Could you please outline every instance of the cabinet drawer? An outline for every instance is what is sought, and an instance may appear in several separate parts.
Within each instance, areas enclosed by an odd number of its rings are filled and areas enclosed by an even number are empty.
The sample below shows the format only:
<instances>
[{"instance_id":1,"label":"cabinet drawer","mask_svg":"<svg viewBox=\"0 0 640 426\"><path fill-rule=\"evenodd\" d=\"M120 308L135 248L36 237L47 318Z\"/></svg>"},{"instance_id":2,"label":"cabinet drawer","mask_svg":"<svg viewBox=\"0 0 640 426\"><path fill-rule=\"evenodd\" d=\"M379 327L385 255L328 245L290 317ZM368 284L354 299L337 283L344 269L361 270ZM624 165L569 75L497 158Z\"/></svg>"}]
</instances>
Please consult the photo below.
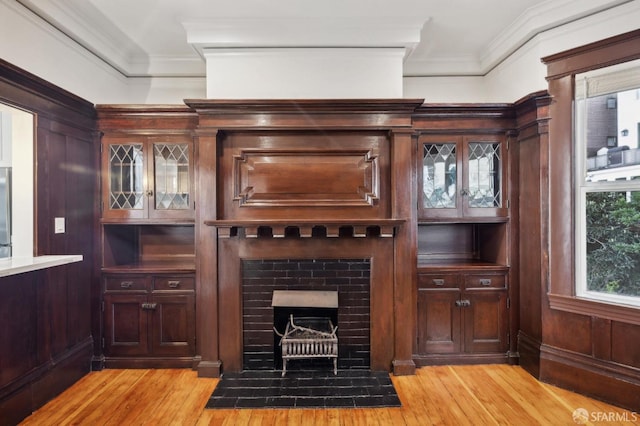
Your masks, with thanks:
<instances>
[{"instance_id":1,"label":"cabinet drawer","mask_svg":"<svg viewBox=\"0 0 640 426\"><path fill-rule=\"evenodd\" d=\"M105 291L147 291L147 280L143 277L106 277L105 280Z\"/></svg>"},{"instance_id":2,"label":"cabinet drawer","mask_svg":"<svg viewBox=\"0 0 640 426\"><path fill-rule=\"evenodd\" d=\"M195 290L195 280L193 277L169 276L167 277L154 277L153 282L153 291L176 291Z\"/></svg>"},{"instance_id":3,"label":"cabinet drawer","mask_svg":"<svg viewBox=\"0 0 640 426\"><path fill-rule=\"evenodd\" d=\"M450 274L419 274L418 279L418 288L459 288L459 282L458 275Z\"/></svg>"},{"instance_id":4,"label":"cabinet drawer","mask_svg":"<svg viewBox=\"0 0 640 426\"><path fill-rule=\"evenodd\" d=\"M465 288L506 288L506 275L483 275L479 274L477 275L467 275L464 277L465 283Z\"/></svg>"}]
</instances>

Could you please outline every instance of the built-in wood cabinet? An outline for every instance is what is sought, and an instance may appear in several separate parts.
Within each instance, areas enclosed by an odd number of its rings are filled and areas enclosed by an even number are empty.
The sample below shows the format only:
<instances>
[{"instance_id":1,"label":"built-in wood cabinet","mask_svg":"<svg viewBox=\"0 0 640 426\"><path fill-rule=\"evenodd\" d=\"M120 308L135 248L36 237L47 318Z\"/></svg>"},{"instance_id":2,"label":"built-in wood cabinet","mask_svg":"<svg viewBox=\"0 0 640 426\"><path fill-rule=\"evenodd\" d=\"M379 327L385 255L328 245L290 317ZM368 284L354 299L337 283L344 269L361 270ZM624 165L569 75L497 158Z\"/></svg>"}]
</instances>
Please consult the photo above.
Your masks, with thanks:
<instances>
[{"instance_id":1,"label":"built-in wood cabinet","mask_svg":"<svg viewBox=\"0 0 640 426\"><path fill-rule=\"evenodd\" d=\"M504 217L508 215L507 182L506 172L508 168L504 137L500 135L448 135L424 135L419 138L419 169L418 214L419 218L429 220L446 218L451 219L478 217Z\"/></svg>"},{"instance_id":2,"label":"built-in wood cabinet","mask_svg":"<svg viewBox=\"0 0 640 426\"><path fill-rule=\"evenodd\" d=\"M192 367L196 353L196 309L195 202L194 179L195 149L193 140L194 114L187 107L133 106L98 106L98 113L101 132L101 176L100 265L102 276L102 344L104 366L117 368L144 367Z\"/></svg>"},{"instance_id":3,"label":"built-in wood cabinet","mask_svg":"<svg viewBox=\"0 0 640 426\"><path fill-rule=\"evenodd\" d=\"M441 267L439 272L418 274L418 308L417 343L418 353L422 355L445 354L457 355L462 354L480 354L505 353L508 347L507 278L504 271L469 270L462 273L450 272Z\"/></svg>"},{"instance_id":4,"label":"built-in wood cabinet","mask_svg":"<svg viewBox=\"0 0 640 426\"><path fill-rule=\"evenodd\" d=\"M148 365L154 365L158 357L184 358L184 365L190 367L195 350L195 279L193 274L178 275L144 274L114 274L104 276L104 318L105 322L104 349L107 364L117 365L120 357L137 357Z\"/></svg>"},{"instance_id":5,"label":"built-in wood cabinet","mask_svg":"<svg viewBox=\"0 0 640 426\"><path fill-rule=\"evenodd\" d=\"M425 105L414 114L414 126L416 130L417 227L416 329L415 333L414 358L417 365L457 363L511 362L515 352L511 339L516 321L511 305L512 284L511 195L511 175L509 142L515 122L509 108L492 105Z\"/></svg>"},{"instance_id":6,"label":"built-in wood cabinet","mask_svg":"<svg viewBox=\"0 0 640 426\"><path fill-rule=\"evenodd\" d=\"M105 135L102 140L102 218L110 219L193 219L195 213L192 187L193 179L193 142L189 136L175 136Z\"/></svg>"}]
</instances>

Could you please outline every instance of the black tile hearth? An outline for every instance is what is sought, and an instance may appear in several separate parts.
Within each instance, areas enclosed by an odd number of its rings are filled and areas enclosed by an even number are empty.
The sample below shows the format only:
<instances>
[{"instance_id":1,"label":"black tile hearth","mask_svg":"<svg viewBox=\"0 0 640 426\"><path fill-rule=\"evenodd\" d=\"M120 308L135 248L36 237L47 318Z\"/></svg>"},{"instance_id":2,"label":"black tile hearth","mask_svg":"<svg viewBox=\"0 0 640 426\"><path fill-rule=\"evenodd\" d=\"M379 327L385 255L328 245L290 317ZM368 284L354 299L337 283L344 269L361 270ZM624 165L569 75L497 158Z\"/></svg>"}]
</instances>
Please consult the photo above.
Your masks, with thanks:
<instances>
[{"instance_id":1,"label":"black tile hearth","mask_svg":"<svg viewBox=\"0 0 640 426\"><path fill-rule=\"evenodd\" d=\"M288 372L283 378L280 371L247 370L239 373L224 373L205 407L210 409L237 408L354 408L399 407L401 403L387 372L373 372L366 370L339 370L336 376L332 371L318 371L300 370Z\"/></svg>"}]
</instances>

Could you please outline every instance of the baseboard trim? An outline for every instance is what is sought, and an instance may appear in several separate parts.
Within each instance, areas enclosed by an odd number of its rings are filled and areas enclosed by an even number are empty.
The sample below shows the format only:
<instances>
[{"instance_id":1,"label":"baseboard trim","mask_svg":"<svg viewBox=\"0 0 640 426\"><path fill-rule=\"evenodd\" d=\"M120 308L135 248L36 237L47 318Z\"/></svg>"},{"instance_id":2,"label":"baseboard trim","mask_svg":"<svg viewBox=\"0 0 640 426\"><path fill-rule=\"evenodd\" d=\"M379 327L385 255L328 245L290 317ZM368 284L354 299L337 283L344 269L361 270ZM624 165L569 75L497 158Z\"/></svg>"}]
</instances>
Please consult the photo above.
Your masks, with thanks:
<instances>
[{"instance_id":1,"label":"baseboard trim","mask_svg":"<svg viewBox=\"0 0 640 426\"><path fill-rule=\"evenodd\" d=\"M393 369L393 373L395 376L410 375L414 375L416 371L416 363L412 360L393 360L392 363Z\"/></svg>"},{"instance_id":2,"label":"baseboard trim","mask_svg":"<svg viewBox=\"0 0 640 426\"><path fill-rule=\"evenodd\" d=\"M193 357L104 357L104 368L121 369L133 369L166 368L187 368L192 369L194 361Z\"/></svg>"},{"instance_id":3,"label":"baseboard trim","mask_svg":"<svg viewBox=\"0 0 640 426\"><path fill-rule=\"evenodd\" d=\"M197 365L198 377L215 378L219 378L221 375L222 365L221 361L202 361Z\"/></svg>"},{"instance_id":4,"label":"baseboard trim","mask_svg":"<svg viewBox=\"0 0 640 426\"><path fill-rule=\"evenodd\" d=\"M521 331L518 334L518 343L519 365L535 378L539 378L540 374L540 349L543 343Z\"/></svg>"},{"instance_id":5,"label":"baseboard trim","mask_svg":"<svg viewBox=\"0 0 640 426\"><path fill-rule=\"evenodd\" d=\"M541 348L540 359L540 381L555 385L604 401L611 404L632 410L636 410L640 405L640 369L602 360L597 359L587 355L543 344Z\"/></svg>"},{"instance_id":6,"label":"baseboard trim","mask_svg":"<svg viewBox=\"0 0 640 426\"><path fill-rule=\"evenodd\" d=\"M415 354L413 357L415 364L419 367L434 365L453 365L476 364L509 364L509 356L507 353L501 354L491 354Z\"/></svg>"},{"instance_id":7,"label":"baseboard trim","mask_svg":"<svg viewBox=\"0 0 640 426\"><path fill-rule=\"evenodd\" d=\"M61 393L82 377L90 372L93 349L93 340L91 336L45 363L38 366L15 380L0 388L0 412L3 418L10 416L9 423L17 423Z\"/></svg>"}]
</instances>

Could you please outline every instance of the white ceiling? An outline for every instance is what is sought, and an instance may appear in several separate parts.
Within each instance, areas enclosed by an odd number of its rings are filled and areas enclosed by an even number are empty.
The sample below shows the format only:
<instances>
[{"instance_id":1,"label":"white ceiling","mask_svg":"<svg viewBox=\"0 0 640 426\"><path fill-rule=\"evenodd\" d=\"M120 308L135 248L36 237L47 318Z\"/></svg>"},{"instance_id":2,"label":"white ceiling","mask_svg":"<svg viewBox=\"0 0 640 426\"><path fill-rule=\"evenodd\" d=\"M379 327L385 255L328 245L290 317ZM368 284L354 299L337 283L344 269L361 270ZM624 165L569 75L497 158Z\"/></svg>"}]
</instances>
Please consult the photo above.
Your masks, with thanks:
<instances>
[{"instance_id":1,"label":"white ceiling","mask_svg":"<svg viewBox=\"0 0 640 426\"><path fill-rule=\"evenodd\" d=\"M300 0L16 0L127 76L205 76L205 66L202 48L307 47L404 47L406 51L404 65L404 76L469 75L484 75L529 40L544 31L633 0L326 0L319 1Z\"/></svg>"}]
</instances>

